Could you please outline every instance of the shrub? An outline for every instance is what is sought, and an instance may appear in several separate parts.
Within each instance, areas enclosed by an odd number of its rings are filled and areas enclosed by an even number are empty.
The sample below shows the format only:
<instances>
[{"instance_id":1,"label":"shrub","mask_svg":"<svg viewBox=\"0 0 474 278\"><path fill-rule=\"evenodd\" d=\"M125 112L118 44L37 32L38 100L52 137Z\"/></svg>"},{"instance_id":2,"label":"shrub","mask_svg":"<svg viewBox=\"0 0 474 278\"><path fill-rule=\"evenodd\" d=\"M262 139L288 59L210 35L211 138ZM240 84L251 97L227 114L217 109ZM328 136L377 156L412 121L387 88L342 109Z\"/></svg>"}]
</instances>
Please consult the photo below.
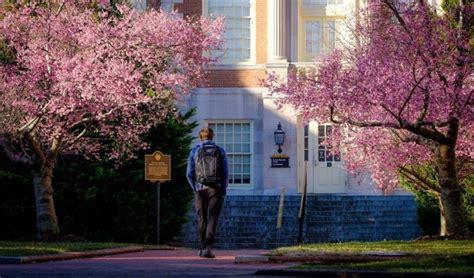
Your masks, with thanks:
<instances>
[{"instance_id":1,"label":"shrub","mask_svg":"<svg viewBox=\"0 0 474 278\"><path fill-rule=\"evenodd\" d=\"M160 235L161 243L165 243L178 233L184 224L193 194L189 187L185 176L186 164L192 140L191 132L198 125L194 122L187 123L196 111L191 110L183 115L169 115L165 122L150 129L143 139L150 144L150 149L136 153L136 159L126 161L118 167L105 158L100 161L89 161L81 157L59 157L58 167L54 173L53 182L55 190L54 195L59 224L63 234L72 234L83 236L92 241L106 241L148 243L156 243L156 186L144 180L144 154L159 150L172 156L172 180L161 185ZM0 214L7 224L7 229L0 229L0 239L16 239L35 235L35 215L33 186L30 173L1 159L0 167Z\"/></svg>"}]
</instances>

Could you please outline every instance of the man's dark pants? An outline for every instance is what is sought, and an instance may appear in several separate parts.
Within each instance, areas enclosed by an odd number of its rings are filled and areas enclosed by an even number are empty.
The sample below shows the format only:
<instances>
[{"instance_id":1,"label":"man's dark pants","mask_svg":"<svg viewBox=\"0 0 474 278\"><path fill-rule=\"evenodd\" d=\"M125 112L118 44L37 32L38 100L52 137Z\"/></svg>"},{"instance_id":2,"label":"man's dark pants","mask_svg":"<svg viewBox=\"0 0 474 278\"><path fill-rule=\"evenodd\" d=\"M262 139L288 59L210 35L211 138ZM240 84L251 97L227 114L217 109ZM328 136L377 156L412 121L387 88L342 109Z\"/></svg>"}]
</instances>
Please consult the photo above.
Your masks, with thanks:
<instances>
[{"instance_id":1,"label":"man's dark pants","mask_svg":"<svg viewBox=\"0 0 474 278\"><path fill-rule=\"evenodd\" d=\"M196 192L195 201L195 206L198 217L198 232L201 245L201 250L208 246L211 247L214 243L217 224L220 213L223 206L224 200L224 196L221 189L217 188L208 188Z\"/></svg>"}]
</instances>

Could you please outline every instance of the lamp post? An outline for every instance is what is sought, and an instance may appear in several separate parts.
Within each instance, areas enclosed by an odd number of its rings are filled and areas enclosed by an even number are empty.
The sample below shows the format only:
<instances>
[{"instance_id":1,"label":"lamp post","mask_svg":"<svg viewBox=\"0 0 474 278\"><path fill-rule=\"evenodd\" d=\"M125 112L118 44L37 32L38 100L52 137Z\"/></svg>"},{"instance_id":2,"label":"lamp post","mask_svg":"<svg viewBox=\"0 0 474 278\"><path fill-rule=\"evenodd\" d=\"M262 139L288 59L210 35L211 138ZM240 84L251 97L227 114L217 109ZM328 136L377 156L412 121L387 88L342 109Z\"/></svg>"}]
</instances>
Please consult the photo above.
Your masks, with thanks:
<instances>
[{"instance_id":1,"label":"lamp post","mask_svg":"<svg viewBox=\"0 0 474 278\"><path fill-rule=\"evenodd\" d=\"M281 145L285 144L284 143L285 137L285 133L281 128L281 124L279 121L277 128L277 129L274 133L275 146L276 145L278 145L278 153L281 154L282 152Z\"/></svg>"}]
</instances>

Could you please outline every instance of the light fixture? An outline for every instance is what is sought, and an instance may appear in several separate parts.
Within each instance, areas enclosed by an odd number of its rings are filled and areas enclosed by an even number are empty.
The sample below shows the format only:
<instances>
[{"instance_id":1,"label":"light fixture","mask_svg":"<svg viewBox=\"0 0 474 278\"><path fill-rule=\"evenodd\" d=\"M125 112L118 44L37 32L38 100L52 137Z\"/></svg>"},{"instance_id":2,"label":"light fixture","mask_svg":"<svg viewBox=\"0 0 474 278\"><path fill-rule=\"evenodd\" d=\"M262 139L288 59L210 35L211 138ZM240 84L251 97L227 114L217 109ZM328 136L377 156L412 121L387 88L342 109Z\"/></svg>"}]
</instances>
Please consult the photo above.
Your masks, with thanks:
<instances>
[{"instance_id":1,"label":"light fixture","mask_svg":"<svg viewBox=\"0 0 474 278\"><path fill-rule=\"evenodd\" d=\"M285 144L284 143L285 137L285 132L281 129L281 125L279 121L277 128L277 129L274 133L275 146L276 145L278 145L278 152L279 154L282 153L281 145Z\"/></svg>"}]
</instances>

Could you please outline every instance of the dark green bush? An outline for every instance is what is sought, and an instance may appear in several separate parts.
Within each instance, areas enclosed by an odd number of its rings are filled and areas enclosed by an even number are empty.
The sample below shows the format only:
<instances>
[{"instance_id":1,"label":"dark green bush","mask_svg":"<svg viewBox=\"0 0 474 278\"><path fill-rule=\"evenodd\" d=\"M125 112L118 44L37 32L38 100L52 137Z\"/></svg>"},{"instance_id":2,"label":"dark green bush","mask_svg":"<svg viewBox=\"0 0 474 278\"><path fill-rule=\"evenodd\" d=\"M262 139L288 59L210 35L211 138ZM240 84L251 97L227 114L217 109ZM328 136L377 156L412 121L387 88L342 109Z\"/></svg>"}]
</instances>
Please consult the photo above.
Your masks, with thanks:
<instances>
[{"instance_id":1,"label":"dark green bush","mask_svg":"<svg viewBox=\"0 0 474 278\"><path fill-rule=\"evenodd\" d=\"M165 243L178 233L185 222L192 195L185 176L187 158L192 140L191 132L197 123L185 123L195 113L191 111L176 119L169 117L166 122L153 128L145 135L145 139L151 146L148 151L136 153L137 159L127 161L119 167L115 167L111 161L102 161L93 163L80 158L66 158L60 163L54 179L57 210L60 226L63 232L82 235L90 240L101 241L152 243L156 241L156 185L144 180L144 155L159 150L172 156L172 180L161 185L160 228L160 242Z\"/></svg>"},{"instance_id":2,"label":"dark green bush","mask_svg":"<svg viewBox=\"0 0 474 278\"><path fill-rule=\"evenodd\" d=\"M30 175L28 171L23 171L9 163L5 156L0 155L0 217L3 224L0 230L0 239L11 239L21 237L30 237L35 235L35 228L36 222L34 193Z\"/></svg>"},{"instance_id":3,"label":"dark green bush","mask_svg":"<svg viewBox=\"0 0 474 278\"><path fill-rule=\"evenodd\" d=\"M171 116L164 123L154 127L143 138L150 144L150 149L136 153L136 159L128 160L118 167L111 161L104 160L92 162L80 157L60 157L53 178L54 197L58 219L62 234L72 234L82 236L91 241L106 241L148 243L156 243L156 185L144 180L144 154L159 150L172 156L172 181L162 184L161 189L160 238L162 243L169 241L179 231L186 220L186 216L193 195L185 177L186 163L192 139L191 133L196 123L187 123L194 113L194 109L176 119ZM8 179L0 174L0 194L2 201L0 207L1 217L8 220L7 229L0 229L0 239L12 239L34 235L35 220L33 188L30 175L20 174L18 169L8 168L12 170Z\"/></svg>"}]
</instances>

